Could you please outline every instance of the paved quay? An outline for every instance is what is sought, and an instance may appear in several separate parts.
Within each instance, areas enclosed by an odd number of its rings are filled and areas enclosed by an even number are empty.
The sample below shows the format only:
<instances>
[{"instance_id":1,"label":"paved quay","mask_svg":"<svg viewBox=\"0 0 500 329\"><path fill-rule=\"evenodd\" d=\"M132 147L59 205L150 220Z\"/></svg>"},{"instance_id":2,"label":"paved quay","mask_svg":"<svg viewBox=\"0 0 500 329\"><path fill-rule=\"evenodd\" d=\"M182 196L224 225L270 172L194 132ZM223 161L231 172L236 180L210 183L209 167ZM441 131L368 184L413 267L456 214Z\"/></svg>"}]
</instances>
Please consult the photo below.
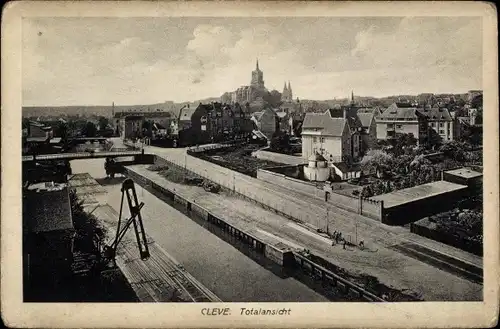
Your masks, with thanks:
<instances>
[{"instance_id":1,"label":"paved quay","mask_svg":"<svg viewBox=\"0 0 500 329\"><path fill-rule=\"evenodd\" d=\"M169 302L175 300L190 302L221 302L217 296L205 287L187 272L180 267L178 262L162 248L147 234L147 241L151 256L146 260L141 260L138 249L135 236L131 226L117 248L116 263L127 279L141 302ZM83 203L84 211L97 217L108 231L108 238L106 243L110 243L116 235L116 231L119 215L113 208L106 203L106 194L98 183L87 174L80 173L72 176L69 182L71 187L76 190ZM126 203L123 215L123 222L130 216Z\"/></svg>"},{"instance_id":2,"label":"paved quay","mask_svg":"<svg viewBox=\"0 0 500 329\"><path fill-rule=\"evenodd\" d=\"M157 246L168 252L182 267L202 284L224 301L233 302L327 302L331 300L314 290L308 285L294 277L280 277L275 273L279 266L266 259L259 259L259 254L248 256L231 244L214 235L185 215L142 188L136 185L139 200L145 203L142 214L146 232ZM99 195L101 203L108 203L115 211L119 211L121 196L121 177L110 180L104 179L104 160L78 160L71 163L74 173L83 172L88 172L106 189L106 194ZM343 300L339 297L333 300ZM134 249L135 255L139 252Z\"/></svg>"},{"instance_id":3,"label":"paved quay","mask_svg":"<svg viewBox=\"0 0 500 329\"><path fill-rule=\"evenodd\" d=\"M258 230L267 232L284 240L283 242L291 246L310 249L314 253L347 270L357 273L365 273L377 277L382 283L400 289L408 289L419 292L424 300L480 300L482 296L482 285L460 277L438 267L430 265L413 257L409 257L392 249L392 245L368 244L365 250L353 247L343 250L342 246L332 246L327 239L313 233L285 218L262 208L249 201L234 196L209 193L202 188L173 183L160 176L155 172L147 170L148 165L136 165L129 168L135 172L151 179L158 185L174 190L182 196L224 218L240 221L241 224L254 226ZM331 225L331 231L339 228Z\"/></svg>"},{"instance_id":4,"label":"paved quay","mask_svg":"<svg viewBox=\"0 0 500 329\"><path fill-rule=\"evenodd\" d=\"M326 230L326 208L328 208L328 228L342 232L343 236L359 241L364 241L366 245L370 244L389 247L393 245L410 242L416 243L457 259L482 269L483 265L483 258L451 246L428 239L412 233L408 229L403 227L386 225L374 220L332 205L325 206L325 202L321 198L313 197L305 193L269 183L231 170L197 158L187 155L185 147L176 149L147 146L145 152L158 155L163 158L231 189L236 185L245 186L245 193L252 198L264 201L273 208L292 213L301 212L310 224Z\"/></svg>"}]
</instances>

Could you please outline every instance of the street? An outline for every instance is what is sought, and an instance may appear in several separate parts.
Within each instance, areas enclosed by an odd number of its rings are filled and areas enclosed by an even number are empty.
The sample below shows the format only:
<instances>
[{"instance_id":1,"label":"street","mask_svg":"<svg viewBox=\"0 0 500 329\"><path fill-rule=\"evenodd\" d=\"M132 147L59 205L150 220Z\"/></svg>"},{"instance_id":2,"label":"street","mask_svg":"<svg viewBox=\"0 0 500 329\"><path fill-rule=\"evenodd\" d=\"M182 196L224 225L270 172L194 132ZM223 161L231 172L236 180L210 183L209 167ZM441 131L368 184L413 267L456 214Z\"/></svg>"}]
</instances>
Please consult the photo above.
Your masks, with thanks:
<instances>
[{"instance_id":1,"label":"street","mask_svg":"<svg viewBox=\"0 0 500 329\"><path fill-rule=\"evenodd\" d=\"M154 239L155 243L177 259L187 271L224 301L240 302L259 301L272 301L281 302L290 301L313 302L328 301L327 298L314 291L303 283L292 277L282 279L272 272L272 267L266 268L243 254L230 244L212 234L185 215L168 205L140 187L136 185L139 200L146 203L142 211L146 233ZM75 160L71 164L74 173L87 172L100 181L105 177L104 168L104 160ZM120 190L121 184L105 185L107 201L115 210L119 211L121 194Z\"/></svg>"}]
</instances>

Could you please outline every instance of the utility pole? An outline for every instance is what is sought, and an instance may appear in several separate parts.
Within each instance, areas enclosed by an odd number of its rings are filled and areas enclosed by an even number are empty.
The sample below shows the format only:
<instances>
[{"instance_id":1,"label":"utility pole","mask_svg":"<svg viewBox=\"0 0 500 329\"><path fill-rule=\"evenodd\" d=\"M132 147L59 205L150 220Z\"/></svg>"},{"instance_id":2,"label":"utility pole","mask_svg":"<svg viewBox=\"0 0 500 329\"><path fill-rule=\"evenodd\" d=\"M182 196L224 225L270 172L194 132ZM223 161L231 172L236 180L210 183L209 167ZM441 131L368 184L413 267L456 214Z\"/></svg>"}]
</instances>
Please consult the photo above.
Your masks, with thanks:
<instances>
[{"instance_id":1,"label":"utility pole","mask_svg":"<svg viewBox=\"0 0 500 329\"><path fill-rule=\"evenodd\" d=\"M357 246L357 223L355 223L355 242Z\"/></svg>"},{"instance_id":2,"label":"utility pole","mask_svg":"<svg viewBox=\"0 0 500 329\"><path fill-rule=\"evenodd\" d=\"M327 205L326 212L326 230L328 236L329 234L329 219L328 221L329 217L329 208Z\"/></svg>"}]
</instances>

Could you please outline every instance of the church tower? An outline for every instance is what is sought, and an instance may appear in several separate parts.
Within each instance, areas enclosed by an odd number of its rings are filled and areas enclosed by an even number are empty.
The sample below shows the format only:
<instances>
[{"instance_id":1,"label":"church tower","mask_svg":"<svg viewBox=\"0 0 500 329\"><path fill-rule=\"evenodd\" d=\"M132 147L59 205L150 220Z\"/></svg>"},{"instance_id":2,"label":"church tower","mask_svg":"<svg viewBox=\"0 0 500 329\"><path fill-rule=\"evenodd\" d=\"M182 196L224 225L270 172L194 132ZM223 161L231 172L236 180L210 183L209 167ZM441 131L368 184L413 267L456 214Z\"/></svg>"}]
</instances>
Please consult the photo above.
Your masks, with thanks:
<instances>
[{"instance_id":1,"label":"church tower","mask_svg":"<svg viewBox=\"0 0 500 329\"><path fill-rule=\"evenodd\" d=\"M285 81L284 87L282 95L282 101L285 102L292 102L293 100L293 96L291 87L290 82L288 82L288 87L286 81Z\"/></svg>"},{"instance_id":2,"label":"church tower","mask_svg":"<svg viewBox=\"0 0 500 329\"><path fill-rule=\"evenodd\" d=\"M263 77L263 72L259 69L259 65L258 60L257 58L256 65L256 69L253 71L252 72L251 86L260 89L265 89Z\"/></svg>"}]
</instances>

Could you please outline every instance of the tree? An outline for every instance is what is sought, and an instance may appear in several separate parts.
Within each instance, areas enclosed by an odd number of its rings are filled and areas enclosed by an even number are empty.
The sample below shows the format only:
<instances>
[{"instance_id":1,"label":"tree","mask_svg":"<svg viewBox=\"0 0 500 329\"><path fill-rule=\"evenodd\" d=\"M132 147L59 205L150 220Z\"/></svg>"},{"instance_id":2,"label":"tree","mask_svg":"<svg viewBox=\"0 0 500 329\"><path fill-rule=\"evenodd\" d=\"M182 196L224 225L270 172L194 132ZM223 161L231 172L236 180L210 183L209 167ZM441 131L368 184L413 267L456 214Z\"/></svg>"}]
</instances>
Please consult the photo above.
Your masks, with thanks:
<instances>
[{"instance_id":1,"label":"tree","mask_svg":"<svg viewBox=\"0 0 500 329\"><path fill-rule=\"evenodd\" d=\"M439 149L440 153L441 152L446 156L451 159L459 162L463 162L465 159L465 152L466 146L463 142L455 141L450 141L448 142L443 144Z\"/></svg>"},{"instance_id":2,"label":"tree","mask_svg":"<svg viewBox=\"0 0 500 329\"><path fill-rule=\"evenodd\" d=\"M282 104L281 100L281 96L282 96L280 92L276 90L272 90L271 92L268 92L263 95L263 99L266 104L273 108L277 108Z\"/></svg>"},{"instance_id":3,"label":"tree","mask_svg":"<svg viewBox=\"0 0 500 329\"><path fill-rule=\"evenodd\" d=\"M441 137L433 128L429 127L428 130L428 139L427 141L429 146L433 148L438 147L442 144L442 139Z\"/></svg>"},{"instance_id":4,"label":"tree","mask_svg":"<svg viewBox=\"0 0 500 329\"><path fill-rule=\"evenodd\" d=\"M270 145L270 149L274 151L282 152L287 153L290 151L290 136L286 133L284 133L280 131L276 131L273 135L271 139Z\"/></svg>"},{"instance_id":5,"label":"tree","mask_svg":"<svg viewBox=\"0 0 500 329\"><path fill-rule=\"evenodd\" d=\"M382 177L382 175L390 170L393 161L393 157L385 152L381 150L369 150L366 154L361 161L361 167L363 171L375 172L378 178Z\"/></svg>"},{"instance_id":6,"label":"tree","mask_svg":"<svg viewBox=\"0 0 500 329\"><path fill-rule=\"evenodd\" d=\"M99 130L103 131L107 129L109 124L109 122L108 118L104 117L100 116L102 117L99 117L98 122Z\"/></svg>"},{"instance_id":7,"label":"tree","mask_svg":"<svg viewBox=\"0 0 500 329\"><path fill-rule=\"evenodd\" d=\"M404 153L405 150L410 149L416 146L417 144L417 140L412 133L408 134L404 133L402 134L398 134L394 142L392 151L395 155L399 155Z\"/></svg>"},{"instance_id":8,"label":"tree","mask_svg":"<svg viewBox=\"0 0 500 329\"><path fill-rule=\"evenodd\" d=\"M97 133L97 128L95 124L93 122L87 121L85 125L82 130L82 134L88 137L95 137Z\"/></svg>"}]
</instances>

